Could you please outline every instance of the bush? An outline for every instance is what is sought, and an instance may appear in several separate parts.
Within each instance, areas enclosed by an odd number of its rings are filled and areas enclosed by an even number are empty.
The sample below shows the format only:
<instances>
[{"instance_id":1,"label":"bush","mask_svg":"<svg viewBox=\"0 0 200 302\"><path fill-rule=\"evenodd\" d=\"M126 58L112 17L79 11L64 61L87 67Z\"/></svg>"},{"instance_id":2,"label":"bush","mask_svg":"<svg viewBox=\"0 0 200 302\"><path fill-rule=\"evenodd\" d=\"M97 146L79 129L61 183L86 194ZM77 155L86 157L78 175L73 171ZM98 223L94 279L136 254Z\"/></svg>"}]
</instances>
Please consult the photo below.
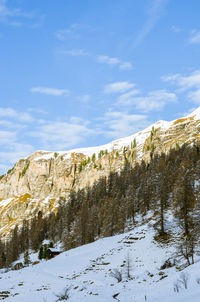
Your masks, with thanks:
<instances>
[{"instance_id":1,"label":"bush","mask_svg":"<svg viewBox=\"0 0 200 302\"><path fill-rule=\"evenodd\" d=\"M188 288L189 274L186 272L182 272L180 276L180 279L178 279L178 282L183 285L186 290Z\"/></svg>"},{"instance_id":2,"label":"bush","mask_svg":"<svg viewBox=\"0 0 200 302\"><path fill-rule=\"evenodd\" d=\"M174 262L173 264L170 259L167 259L164 263L160 268L160 270L161 270L173 267L174 266Z\"/></svg>"},{"instance_id":3,"label":"bush","mask_svg":"<svg viewBox=\"0 0 200 302\"><path fill-rule=\"evenodd\" d=\"M122 280L122 272L120 270L116 269L115 269L110 273L110 276L115 278L118 282L121 282Z\"/></svg>"},{"instance_id":4,"label":"bush","mask_svg":"<svg viewBox=\"0 0 200 302\"><path fill-rule=\"evenodd\" d=\"M56 295L57 299L58 298L56 301L56 302L60 301L64 301L65 299L65 301L69 299L69 292L70 288L68 287L65 289L64 289L63 293L57 294Z\"/></svg>"},{"instance_id":5,"label":"bush","mask_svg":"<svg viewBox=\"0 0 200 302\"><path fill-rule=\"evenodd\" d=\"M96 155L95 152L92 156L92 162L94 163L96 159Z\"/></svg>"},{"instance_id":6,"label":"bush","mask_svg":"<svg viewBox=\"0 0 200 302\"><path fill-rule=\"evenodd\" d=\"M30 162L29 160L26 164L26 165L22 171L21 176L24 176L26 172L27 171L30 164Z\"/></svg>"}]
</instances>

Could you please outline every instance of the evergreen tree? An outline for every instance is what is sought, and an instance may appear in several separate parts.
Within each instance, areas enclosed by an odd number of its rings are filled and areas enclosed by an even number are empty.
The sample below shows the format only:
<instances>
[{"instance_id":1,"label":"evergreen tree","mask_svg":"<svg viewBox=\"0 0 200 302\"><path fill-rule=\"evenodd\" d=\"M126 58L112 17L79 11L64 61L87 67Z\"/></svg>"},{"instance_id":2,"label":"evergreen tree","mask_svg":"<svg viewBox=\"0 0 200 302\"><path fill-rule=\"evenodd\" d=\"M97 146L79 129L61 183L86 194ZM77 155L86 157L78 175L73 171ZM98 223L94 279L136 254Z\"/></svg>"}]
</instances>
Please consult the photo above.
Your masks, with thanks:
<instances>
[{"instance_id":1,"label":"evergreen tree","mask_svg":"<svg viewBox=\"0 0 200 302\"><path fill-rule=\"evenodd\" d=\"M38 257L39 260L42 260L44 258L43 247L42 245L39 250Z\"/></svg>"},{"instance_id":2,"label":"evergreen tree","mask_svg":"<svg viewBox=\"0 0 200 302\"><path fill-rule=\"evenodd\" d=\"M24 254L24 265L29 265L31 263L29 253L27 250Z\"/></svg>"}]
</instances>

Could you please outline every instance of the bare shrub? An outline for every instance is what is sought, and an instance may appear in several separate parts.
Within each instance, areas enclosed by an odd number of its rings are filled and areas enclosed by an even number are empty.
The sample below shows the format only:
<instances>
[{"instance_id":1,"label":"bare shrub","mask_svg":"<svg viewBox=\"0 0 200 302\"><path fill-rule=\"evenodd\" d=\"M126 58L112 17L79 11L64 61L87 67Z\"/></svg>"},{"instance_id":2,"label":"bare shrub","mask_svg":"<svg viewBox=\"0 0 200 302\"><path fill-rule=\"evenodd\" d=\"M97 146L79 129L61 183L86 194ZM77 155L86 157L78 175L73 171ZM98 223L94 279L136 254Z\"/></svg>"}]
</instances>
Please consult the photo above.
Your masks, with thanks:
<instances>
[{"instance_id":1,"label":"bare shrub","mask_svg":"<svg viewBox=\"0 0 200 302\"><path fill-rule=\"evenodd\" d=\"M188 266L192 264L194 264L194 255L197 250L197 239L195 235L189 235L182 238L180 238L180 240L177 245L177 254L176 256L181 259L182 258L186 260Z\"/></svg>"},{"instance_id":2,"label":"bare shrub","mask_svg":"<svg viewBox=\"0 0 200 302\"><path fill-rule=\"evenodd\" d=\"M63 292L59 294L56 294L57 299L56 302L61 301L65 301L69 299L69 292L70 288L68 287L66 288L65 288Z\"/></svg>"},{"instance_id":3,"label":"bare shrub","mask_svg":"<svg viewBox=\"0 0 200 302\"><path fill-rule=\"evenodd\" d=\"M112 269L114 270L110 273L111 277L113 277L119 282L123 281L122 280L122 272L121 271L117 269Z\"/></svg>"},{"instance_id":4,"label":"bare shrub","mask_svg":"<svg viewBox=\"0 0 200 302\"><path fill-rule=\"evenodd\" d=\"M182 272L179 279L178 280L179 283L183 285L186 290L188 288L189 274L186 272Z\"/></svg>"},{"instance_id":5,"label":"bare shrub","mask_svg":"<svg viewBox=\"0 0 200 302\"><path fill-rule=\"evenodd\" d=\"M179 292L179 291L181 287L179 283L180 282L174 282L174 292L180 293Z\"/></svg>"},{"instance_id":6,"label":"bare shrub","mask_svg":"<svg viewBox=\"0 0 200 302\"><path fill-rule=\"evenodd\" d=\"M162 270L173 267L174 265L174 263L169 259L167 259L160 268L160 270Z\"/></svg>"},{"instance_id":7,"label":"bare shrub","mask_svg":"<svg viewBox=\"0 0 200 302\"><path fill-rule=\"evenodd\" d=\"M129 252L128 253L125 260L126 260L125 268L125 272L127 277L127 279L131 279L132 266L132 262Z\"/></svg>"}]
</instances>

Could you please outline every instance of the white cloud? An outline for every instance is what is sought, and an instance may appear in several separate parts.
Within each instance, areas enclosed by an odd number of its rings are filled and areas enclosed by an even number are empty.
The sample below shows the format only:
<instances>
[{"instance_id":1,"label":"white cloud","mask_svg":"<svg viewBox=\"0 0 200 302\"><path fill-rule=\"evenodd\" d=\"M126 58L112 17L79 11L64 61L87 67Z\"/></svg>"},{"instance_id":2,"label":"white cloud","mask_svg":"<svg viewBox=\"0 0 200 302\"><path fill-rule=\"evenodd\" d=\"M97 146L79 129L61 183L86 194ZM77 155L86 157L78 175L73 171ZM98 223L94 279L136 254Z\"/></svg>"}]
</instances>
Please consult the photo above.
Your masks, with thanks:
<instances>
[{"instance_id":1,"label":"white cloud","mask_svg":"<svg viewBox=\"0 0 200 302\"><path fill-rule=\"evenodd\" d=\"M8 1L6 0L0 0L0 20L5 20L7 18L20 17L25 18L29 18L27 19L33 18L33 14L29 12L24 12L26 11L20 10L22 9L18 7L16 8L12 8L8 7ZM13 25L15 24L15 26L18 22L12 22L9 24ZM13 24L11 23L15 23Z\"/></svg>"},{"instance_id":2,"label":"white cloud","mask_svg":"<svg viewBox=\"0 0 200 302\"><path fill-rule=\"evenodd\" d=\"M193 29L191 36L189 40L190 43L195 44L199 44L200 42L200 31L194 30Z\"/></svg>"},{"instance_id":3,"label":"white cloud","mask_svg":"<svg viewBox=\"0 0 200 302\"><path fill-rule=\"evenodd\" d=\"M106 85L104 91L106 93L120 93L125 92L129 90L135 86L135 84L134 83L130 83L126 81L122 81L124 82L117 82L111 83Z\"/></svg>"},{"instance_id":4,"label":"white cloud","mask_svg":"<svg viewBox=\"0 0 200 302\"><path fill-rule=\"evenodd\" d=\"M181 28L180 28L175 25L173 25L172 27L171 25L171 30L175 33L180 33L181 32Z\"/></svg>"},{"instance_id":5,"label":"white cloud","mask_svg":"<svg viewBox=\"0 0 200 302\"><path fill-rule=\"evenodd\" d=\"M120 64L119 67L121 70L129 70L133 69L132 63L130 62L124 62Z\"/></svg>"},{"instance_id":6,"label":"white cloud","mask_svg":"<svg viewBox=\"0 0 200 302\"><path fill-rule=\"evenodd\" d=\"M134 103L136 104L136 108L137 108L145 112L147 112L153 110L160 110L169 102L173 102L177 101L177 98L175 94L164 90L159 90L157 91L153 91L148 93L147 96L134 98Z\"/></svg>"},{"instance_id":7,"label":"white cloud","mask_svg":"<svg viewBox=\"0 0 200 302\"><path fill-rule=\"evenodd\" d=\"M129 93L122 95L118 98L118 102L125 105L134 105L136 109L138 109L144 112L148 112L154 110L160 110L169 102L173 102L177 101L177 98L175 94L164 90L155 90L157 91L153 91L149 92L146 96L140 96L134 97L134 94L138 93L136 92L138 91L132 91Z\"/></svg>"},{"instance_id":8,"label":"white cloud","mask_svg":"<svg viewBox=\"0 0 200 302\"><path fill-rule=\"evenodd\" d=\"M97 59L99 62L108 64L109 65L118 65L120 62L121 61L117 58L113 58L106 56L98 56Z\"/></svg>"},{"instance_id":9,"label":"white cloud","mask_svg":"<svg viewBox=\"0 0 200 302\"><path fill-rule=\"evenodd\" d=\"M118 99L118 103L121 104L126 105L130 105L132 97L138 94L140 94L140 90L136 89L135 89L133 90L132 90L119 96Z\"/></svg>"},{"instance_id":10,"label":"white cloud","mask_svg":"<svg viewBox=\"0 0 200 302\"><path fill-rule=\"evenodd\" d=\"M98 56L97 59L98 62L107 64L108 65L113 66L117 66L120 68L118 69L125 70L129 70L133 69L132 63L130 62L124 62L122 61L118 58L106 56Z\"/></svg>"},{"instance_id":11,"label":"white cloud","mask_svg":"<svg viewBox=\"0 0 200 302\"><path fill-rule=\"evenodd\" d=\"M72 56L85 56L89 54L84 50L82 49L71 49L73 50L60 51L60 53Z\"/></svg>"},{"instance_id":12,"label":"white cloud","mask_svg":"<svg viewBox=\"0 0 200 302\"><path fill-rule=\"evenodd\" d=\"M21 122L32 122L33 120L33 118L29 113L25 112L19 112L11 108L6 108L0 107L0 117L7 118L13 118Z\"/></svg>"},{"instance_id":13,"label":"white cloud","mask_svg":"<svg viewBox=\"0 0 200 302\"><path fill-rule=\"evenodd\" d=\"M29 90L33 93L38 93L47 95L58 96L68 96L69 94L69 90L63 89L52 88L46 87L34 87Z\"/></svg>"},{"instance_id":14,"label":"white cloud","mask_svg":"<svg viewBox=\"0 0 200 302\"><path fill-rule=\"evenodd\" d=\"M56 31L55 36L58 40L64 41L65 40L69 37L73 37L74 38L78 37L77 32L76 34L77 28L78 30L81 26L80 24L74 23L75 24L71 24L68 28L64 29L63 29Z\"/></svg>"},{"instance_id":15,"label":"white cloud","mask_svg":"<svg viewBox=\"0 0 200 302\"><path fill-rule=\"evenodd\" d=\"M9 168L11 168L14 163L21 158L28 156L28 155L34 151L34 150L33 146L27 143L23 143L22 140L22 135L20 135L20 131L19 133L20 128L17 128L12 131L8 130L1 130L0 133L0 174L2 174L6 172ZM6 126L6 124L3 125Z\"/></svg>"},{"instance_id":16,"label":"white cloud","mask_svg":"<svg viewBox=\"0 0 200 302\"><path fill-rule=\"evenodd\" d=\"M1 145L8 144L9 144L14 141L16 140L16 132L6 131L0 131L0 139Z\"/></svg>"},{"instance_id":17,"label":"white cloud","mask_svg":"<svg viewBox=\"0 0 200 302\"><path fill-rule=\"evenodd\" d=\"M80 102L86 103L90 101L91 100L91 96L89 94L85 94L80 96L77 98Z\"/></svg>"},{"instance_id":18,"label":"white cloud","mask_svg":"<svg viewBox=\"0 0 200 302\"><path fill-rule=\"evenodd\" d=\"M147 115L137 114L131 114L120 112L114 111L110 111L105 114L104 121L105 126L106 125L107 129L103 132L106 136L111 138L114 139L124 137L135 133L148 126L150 123L147 119Z\"/></svg>"},{"instance_id":19,"label":"white cloud","mask_svg":"<svg viewBox=\"0 0 200 302\"><path fill-rule=\"evenodd\" d=\"M0 120L0 126L1 128L12 129L22 129L26 127L25 125L15 122L6 120Z\"/></svg>"},{"instance_id":20,"label":"white cloud","mask_svg":"<svg viewBox=\"0 0 200 302\"><path fill-rule=\"evenodd\" d=\"M153 29L159 20L162 16L165 10L165 7L168 1L169 0L155 0L150 2L151 4L152 5L148 7L147 14L147 18L145 23L143 27L139 33L134 43L134 47L136 47L140 44L142 43L142 42L146 37Z\"/></svg>"},{"instance_id":21,"label":"white cloud","mask_svg":"<svg viewBox=\"0 0 200 302\"><path fill-rule=\"evenodd\" d=\"M95 132L88 127L88 121L78 118L74 117L68 122L58 122L46 121L46 123L39 126L37 130L32 132L31 135L41 140L42 145L45 149L64 150L71 148L80 143L88 136L93 134Z\"/></svg>"},{"instance_id":22,"label":"white cloud","mask_svg":"<svg viewBox=\"0 0 200 302\"><path fill-rule=\"evenodd\" d=\"M199 104L200 104L200 89L197 89L199 90L189 92L188 95L189 99L191 99L194 103Z\"/></svg>"},{"instance_id":23,"label":"white cloud","mask_svg":"<svg viewBox=\"0 0 200 302\"><path fill-rule=\"evenodd\" d=\"M10 139L7 143L9 144L9 148L6 148L6 141L3 145L2 141L0 144L1 150L2 150L3 147L5 150L6 151L1 151L0 152L0 173L4 173L10 168L20 159L29 156L33 151L34 153L34 148L32 145L24 143L20 143L15 140L17 140L17 136L14 140L11 133Z\"/></svg>"},{"instance_id":24,"label":"white cloud","mask_svg":"<svg viewBox=\"0 0 200 302\"><path fill-rule=\"evenodd\" d=\"M27 112L28 110L28 112L32 112L44 115L47 115L48 113L48 112L40 108L28 108Z\"/></svg>"},{"instance_id":25,"label":"white cloud","mask_svg":"<svg viewBox=\"0 0 200 302\"><path fill-rule=\"evenodd\" d=\"M168 82L169 82L178 86L179 90L179 92L182 92L187 91L187 97L195 103L198 104L200 104L200 70L196 70L196 71L186 76L184 76L180 74L176 74L162 77L163 81Z\"/></svg>"}]
</instances>

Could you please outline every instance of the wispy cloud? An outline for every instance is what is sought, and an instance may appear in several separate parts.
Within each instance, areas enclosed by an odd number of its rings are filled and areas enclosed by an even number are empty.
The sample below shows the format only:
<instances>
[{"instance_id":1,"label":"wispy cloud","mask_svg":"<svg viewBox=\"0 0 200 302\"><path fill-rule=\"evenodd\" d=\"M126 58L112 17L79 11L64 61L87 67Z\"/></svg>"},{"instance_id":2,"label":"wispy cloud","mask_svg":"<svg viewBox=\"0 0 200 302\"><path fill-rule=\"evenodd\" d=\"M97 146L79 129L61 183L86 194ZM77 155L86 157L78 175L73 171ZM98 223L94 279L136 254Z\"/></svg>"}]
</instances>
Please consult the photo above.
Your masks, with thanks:
<instances>
[{"instance_id":1,"label":"wispy cloud","mask_svg":"<svg viewBox=\"0 0 200 302\"><path fill-rule=\"evenodd\" d=\"M56 31L55 34L56 39L57 39L61 41L65 41L67 38L71 37L72 38L77 38L79 37L79 33L78 35L77 30L81 28L82 27L81 25L77 23L72 23L74 24L71 24L68 28L62 29Z\"/></svg>"},{"instance_id":2,"label":"wispy cloud","mask_svg":"<svg viewBox=\"0 0 200 302\"><path fill-rule=\"evenodd\" d=\"M177 101L177 97L175 93L168 92L165 90L155 90L157 91L152 91L144 95L139 96L135 97L134 94L138 93L136 92L132 92L122 95L118 98L118 103L120 103L127 106L128 105L134 106L134 108L139 110L143 112L148 112L154 110L158 110L156 111L162 110L167 103L171 102L175 102Z\"/></svg>"},{"instance_id":3,"label":"wispy cloud","mask_svg":"<svg viewBox=\"0 0 200 302\"><path fill-rule=\"evenodd\" d=\"M22 9L18 7L16 8L12 8L9 6L8 5L8 1L6 0L0 0L0 20L5 20L7 18L20 17L25 18L29 18L27 19L33 18L33 14L30 12L23 11Z\"/></svg>"},{"instance_id":4,"label":"wispy cloud","mask_svg":"<svg viewBox=\"0 0 200 302\"><path fill-rule=\"evenodd\" d=\"M200 104L200 70L196 70L196 71L188 75L175 74L162 77L162 80L166 82L169 82L176 85L179 89L178 91L181 92L187 92L187 94L186 94L189 100L190 100L197 104Z\"/></svg>"},{"instance_id":5,"label":"wispy cloud","mask_svg":"<svg viewBox=\"0 0 200 302\"><path fill-rule=\"evenodd\" d=\"M62 119L58 121L46 119L41 120L37 117L41 112L38 110L29 110L35 114L33 118L28 111L20 112L12 108L4 108L0 107L0 174L5 172L18 160L29 155L36 150L34 148L45 149L55 150L58 149L65 150L73 147L85 141L89 136L96 135L96 131L94 130L94 126L90 127L89 121L76 116L72 117L67 121ZM28 141L35 142L35 147Z\"/></svg>"},{"instance_id":6,"label":"wispy cloud","mask_svg":"<svg viewBox=\"0 0 200 302\"><path fill-rule=\"evenodd\" d=\"M131 62L122 62L119 64L119 68L122 70L129 70L133 69L133 66Z\"/></svg>"},{"instance_id":7,"label":"wispy cloud","mask_svg":"<svg viewBox=\"0 0 200 302\"><path fill-rule=\"evenodd\" d=\"M35 124L35 119L27 112L21 112L16 110L12 108L6 108L0 107L0 166L0 173L5 173L19 158L24 157L31 153L34 149L32 145L28 143L23 141L24 140L24 136L28 128L28 127L32 127L34 121Z\"/></svg>"},{"instance_id":8,"label":"wispy cloud","mask_svg":"<svg viewBox=\"0 0 200 302\"><path fill-rule=\"evenodd\" d=\"M24 122L32 122L33 120L33 118L29 113L25 112L19 112L15 110L12 108L6 108L0 107L0 118L10 118L14 119L23 123Z\"/></svg>"},{"instance_id":9,"label":"wispy cloud","mask_svg":"<svg viewBox=\"0 0 200 302\"><path fill-rule=\"evenodd\" d=\"M136 84L132 83L126 81L122 81L124 82L117 82L111 83L106 85L104 89L104 93L120 93L125 92L129 90L135 86L135 85Z\"/></svg>"},{"instance_id":10,"label":"wispy cloud","mask_svg":"<svg viewBox=\"0 0 200 302\"><path fill-rule=\"evenodd\" d=\"M192 44L199 44L200 42L200 31L196 30L193 30L190 37L189 42Z\"/></svg>"},{"instance_id":11,"label":"wispy cloud","mask_svg":"<svg viewBox=\"0 0 200 302\"><path fill-rule=\"evenodd\" d=\"M94 134L94 130L91 130L88 126L88 121L78 118L72 117L69 122L57 122L47 121L41 125L34 131L30 134L40 140L42 145L44 149L65 150L71 148L82 142L90 135Z\"/></svg>"},{"instance_id":12,"label":"wispy cloud","mask_svg":"<svg viewBox=\"0 0 200 302\"><path fill-rule=\"evenodd\" d=\"M141 91L137 89L132 89L134 90L130 90L129 92L124 93L118 97L118 104L129 105L131 104L131 99L137 95L141 93Z\"/></svg>"},{"instance_id":13,"label":"wispy cloud","mask_svg":"<svg viewBox=\"0 0 200 302\"><path fill-rule=\"evenodd\" d=\"M172 27L171 25L171 30L175 33L180 33L181 32L181 28L175 25L173 25Z\"/></svg>"},{"instance_id":14,"label":"wispy cloud","mask_svg":"<svg viewBox=\"0 0 200 302\"><path fill-rule=\"evenodd\" d=\"M30 28L36 28L40 27L43 23L45 16L46 15L39 15L32 11L26 11L24 10L19 6L22 1L18 1L0 0L0 22L2 22L7 25L10 26L18 28L24 26L26 26ZM16 5L14 7L14 3L15 1Z\"/></svg>"},{"instance_id":15,"label":"wispy cloud","mask_svg":"<svg viewBox=\"0 0 200 302\"><path fill-rule=\"evenodd\" d=\"M110 65L116 65L120 64L120 60L117 58L113 58L106 56L98 56L97 59L99 62L104 63Z\"/></svg>"},{"instance_id":16,"label":"wispy cloud","mask_svg":"<svg viewBox=\"0 0 200 302\"><path fill-rule=\"evenodd\" d=\"M133 66L131 62L125 62L121 60L118 58L106 56L104 56L101 55L97 57L97 61L101 63L102 63L112 66L117 66L120 68L118 69L125 70L129 70L133 69Z\"/></svg>"},{"instance_id":17,"label":"wispy cloud","mask_svg":"<svg viewBox=\"0 0 200 302\"><path fill-rule=\"evenodd\" d=\"M0 133L0 149L1 147L0 156L0 173L5 173L16 161L29 155L34 151L34 147L30 144L20 142L20 138L16 135L11 132L10 133L6 132L8 133ZM1 138L5 136L3 135L7 135L7 139L5 140L1 140Z\"/></svg>"},{"instance_id":18,"label":"wispy cloud","mask_svg":"<svg viewBox=\"0 0 200 302\"><path fill-rule=\"evenodd\" d=\"M166 5L168 1L169 0L153 0L147 10L147 16L146 21L143 27L136 38L136 39L133 46L136 47L143 42L143 41L146 37L153 29L159 20L163 15L165 10Z\"/></svg>"},{"instance_id":19,"label":"wispy cloud","mask_svg":"<svg viewBox=\"0 0 200 302\"><path fill-rule=\"evenodd\" d=\"M142 91L137 88L136 84L125 81L123 82L117 82L111 83L106 85L104 89L104 93L111 94L116 93L114 94L118 94L116 105L131 106L135 109L139 110L143 112L148 112L154 110L162 110L165 105L170 102L175 102L177 101L177 97L175 93L169 92L165 90L159 90L151 91L146 94L142 93Z\"/></svg>"},{"instance_id":20,"label":"wispy cloud","mask_svg":"<svg viewBox=\"0 0 200 302\"><path fill-rule=\"evenodd\" d=\"M87 103L91 100L91 96L88 94L83 94L85 95L81 95L76 98L81 102L86 103Z\"/></svg>"},{"instance_id":21,"label":"wispy cloud","mask_svg":"<svg viewBox=\"0 0 200 302\"><path fill-rule=\"evenodd\" d=\"M113 139L122 137L130 135L148 126L150 123L147 116L142 114L131 114L124 112L112 111L108 111L105 115L103 119L106 128L103 133L106 136Z\"/></svg>"},{"instance_id":22,"label":"wispy cloud","mask_svg":"<svg viewBox=\"0 0 200 302\"><path fill-rule=\"evenodd\" d=\"M33 93L38 93L47 95L56 96L68 96L69 94L69 90L63 89L52 88L46 87L34 87L29 90Z\"/></svg>"},{"instance_id":23,"label":"wispy cloud","mask_svg":"<svg viewBox=\"0 0 200 302\"><path fill-rule=\"evenodd\" d=\"M65 50L58 52L64 54L71 56L85 56L89 54L84 50L82 49L73 49L71 50Z\"/></svg>"},{"instance_id":24,"label":"wispy cloud","mask_svg":"<svg viewBox=\"0 0 200 302\"><path fill-rule=\"evenodd\" d=\"M190 74L185 76L180 74L176 74L165 76L162 77L162 80L166 82L170 82L177 85L181 88L182 91L192 88L200 88L200 70L197 70Z\"/></svg>"}]
</instances>

